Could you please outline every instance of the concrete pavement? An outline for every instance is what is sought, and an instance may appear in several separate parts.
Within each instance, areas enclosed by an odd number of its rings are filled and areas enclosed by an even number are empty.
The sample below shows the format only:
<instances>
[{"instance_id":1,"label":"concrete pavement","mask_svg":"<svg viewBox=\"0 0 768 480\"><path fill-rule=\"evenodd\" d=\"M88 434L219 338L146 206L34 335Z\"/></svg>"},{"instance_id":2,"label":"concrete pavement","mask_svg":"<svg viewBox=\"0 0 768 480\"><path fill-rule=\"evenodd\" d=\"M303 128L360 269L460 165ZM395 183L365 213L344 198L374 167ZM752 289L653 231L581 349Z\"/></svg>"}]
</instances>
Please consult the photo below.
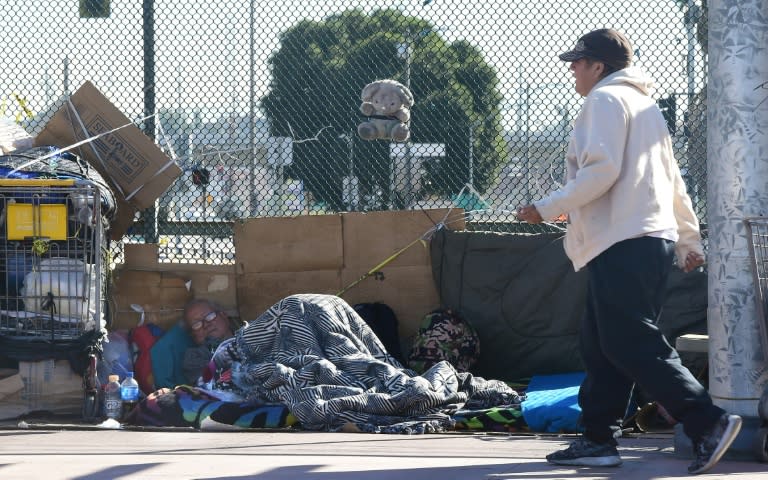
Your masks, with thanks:
<instances>
[{"instance_id":1,"label":"concrete pavement","mask_svg":"<svg viewBox=\"0 0 768 480\"><path fill-rule=\"evenodd\" d=\"M259 479L373 480L572 479L663 479L694 478L685 472L689 460L674 454L672 434L644 434L621 439L620 451L625 463L619 468L569 468L549 466L543 458L546 454L565 445L572 436L514 435L489 433L454 433L406 436L381 434L300 432L288 431L232 431L226 432L66 429L36 427L28 430L0 429L0 478L6 480L25 479L76 479L80 480L113 479ZM725 459L710 472L695 478L721 478L768 479L768 465L751 460L739 461Z\"/></svg>"}]
</instances>

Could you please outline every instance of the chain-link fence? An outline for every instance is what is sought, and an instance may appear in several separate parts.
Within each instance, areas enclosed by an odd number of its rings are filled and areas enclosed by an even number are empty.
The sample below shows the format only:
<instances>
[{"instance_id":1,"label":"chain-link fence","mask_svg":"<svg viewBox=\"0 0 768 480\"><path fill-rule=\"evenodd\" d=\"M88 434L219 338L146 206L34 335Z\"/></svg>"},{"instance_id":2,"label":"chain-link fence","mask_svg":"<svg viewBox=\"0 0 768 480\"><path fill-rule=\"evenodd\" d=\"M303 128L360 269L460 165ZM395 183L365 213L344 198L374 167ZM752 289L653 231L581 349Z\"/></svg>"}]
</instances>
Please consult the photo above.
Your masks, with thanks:
<instances>
[{"instance_id":1,"label":"chain-link fence","mask_svg":"<svg viewBox=\"0 0 768 480\"><path fill-rule=\"evenodd\" d=\"M158 201L156 208L144 211L125 241L160 243L165 262L233 261L232 222L245 217L319 214L339 211L460 207L470 211L470 228L535 232L548 227L517 224L512 211L557 187L563 176L563 158L571 123L581 104L566 63L557 60L557 54L572 47L580 35L595 28L614 27L626 33L635 47L635 61L657 81L656 97L668 120L678 159L700 218L705 219L706 161L706 0L593 1L520 1L402 0L392 3L364 0L359 2L182 0L1 0L0 11L5 33L0 41L5 58L0 86L5 116L15 117L34 136L67 96L88 79L132 120L156 114L140 126L180 164L184 173ZM380 79L393 79L408 87L413 95L407 142L362 139L364 122L387 123L378 112L363 116L360 96L365 85Z\"/></svg>"}]
</instances>

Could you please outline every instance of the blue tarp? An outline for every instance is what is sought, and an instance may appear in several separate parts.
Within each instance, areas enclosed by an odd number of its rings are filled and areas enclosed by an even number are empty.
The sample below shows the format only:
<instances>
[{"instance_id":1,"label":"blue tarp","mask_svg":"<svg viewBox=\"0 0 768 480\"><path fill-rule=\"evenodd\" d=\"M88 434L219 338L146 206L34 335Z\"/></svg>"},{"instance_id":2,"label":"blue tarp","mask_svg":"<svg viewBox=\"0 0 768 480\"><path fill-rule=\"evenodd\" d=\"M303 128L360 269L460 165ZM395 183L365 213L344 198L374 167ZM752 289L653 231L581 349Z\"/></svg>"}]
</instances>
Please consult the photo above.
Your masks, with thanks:
<instances>
[{"instance_id":1,"label":"blue tarp","mask_svg":"<svg viewBox=\"0 0 768 480\"><path fill-rule=\"evenodd\" d=\"M580 385L585 376L584 372L564 374L533 376L526 391L526 399L521 404L523 416L531 431L556 433L560 432L567 433L581 432L582 430L578 424L578 420L581 410L578 404L578 393Z\"/></svg>"}]
</instances>

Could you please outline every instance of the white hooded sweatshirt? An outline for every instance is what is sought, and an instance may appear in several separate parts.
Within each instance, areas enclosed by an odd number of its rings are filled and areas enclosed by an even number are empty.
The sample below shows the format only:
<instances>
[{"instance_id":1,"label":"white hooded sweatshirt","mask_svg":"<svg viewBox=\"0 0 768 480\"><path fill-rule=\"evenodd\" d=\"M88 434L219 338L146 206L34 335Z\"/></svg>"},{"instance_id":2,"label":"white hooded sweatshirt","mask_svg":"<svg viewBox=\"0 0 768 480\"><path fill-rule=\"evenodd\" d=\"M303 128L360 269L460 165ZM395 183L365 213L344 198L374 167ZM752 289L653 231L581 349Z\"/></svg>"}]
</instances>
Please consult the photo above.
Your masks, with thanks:
<instances>
[{"instance_id":1,"label":"white hooded sweatshirt","mask_svg":"<svg viewBox=\"0 0 768 480\"><path fill-rule=\"evenodd\" d=\"M675 241L678 264L683 265L688 252L693 251L703 255L698 221L674 156L671 140L664 118L650 94L652 82L638 67L630 67L611 74L596 84L587 96L575 122L566 157L567 181L564 186L534 204L544 219L552 219L563 213L567 214L569 223L565 240L565 249L577 272L598 255L616 243L631 238L647 235L658 236Z\"/></svg>"}]
</instances>

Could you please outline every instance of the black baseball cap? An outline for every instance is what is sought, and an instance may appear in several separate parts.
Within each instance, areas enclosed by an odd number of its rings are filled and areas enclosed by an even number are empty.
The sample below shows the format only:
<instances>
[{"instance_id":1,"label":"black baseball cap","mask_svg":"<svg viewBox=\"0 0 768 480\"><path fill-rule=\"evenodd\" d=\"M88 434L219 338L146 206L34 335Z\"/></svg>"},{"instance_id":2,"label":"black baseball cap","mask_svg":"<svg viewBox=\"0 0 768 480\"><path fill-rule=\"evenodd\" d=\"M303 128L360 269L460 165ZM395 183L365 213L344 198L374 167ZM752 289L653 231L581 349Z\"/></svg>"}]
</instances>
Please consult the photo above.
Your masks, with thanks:
<instances>
[{"instance_id":1,"label":"black baseball cap","mask_svg":"<svg viewBox=\"0 0 768 480\"><path fill-rule=\"evenodd\" d=\"M624 35L613 29L599 29L590 32L580 37L574 48L559 55L559 59L563 61L572 62L587 57L600 61L618 70L625 68L631 65L632 61L633 50L630 42Z\"/></svg>"}]
</instances>

